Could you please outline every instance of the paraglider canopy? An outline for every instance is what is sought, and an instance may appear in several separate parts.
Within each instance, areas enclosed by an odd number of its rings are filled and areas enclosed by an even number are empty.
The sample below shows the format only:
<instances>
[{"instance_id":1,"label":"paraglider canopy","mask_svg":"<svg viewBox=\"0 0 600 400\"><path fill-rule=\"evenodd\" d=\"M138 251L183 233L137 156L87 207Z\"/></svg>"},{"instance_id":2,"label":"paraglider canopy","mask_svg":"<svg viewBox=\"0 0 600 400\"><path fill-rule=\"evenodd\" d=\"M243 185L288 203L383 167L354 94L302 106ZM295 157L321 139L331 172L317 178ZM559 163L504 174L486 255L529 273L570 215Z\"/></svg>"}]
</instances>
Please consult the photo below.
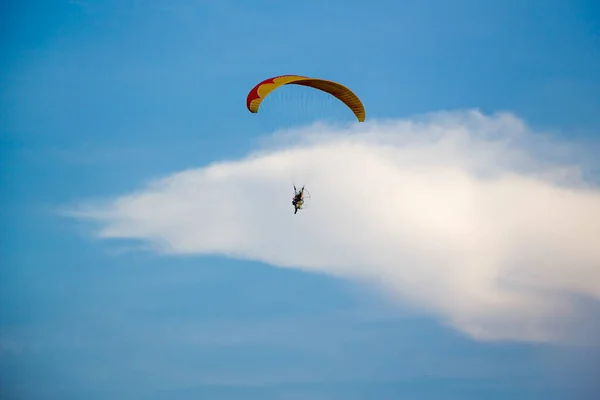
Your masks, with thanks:
<instances>
[{"instance_id":1,"label":"paraglider canopy","mask_svg":"<svg viewBox=\"0 0 600 400\"><path fill-rule=\"evenodd\" d=\"M307 77L295 75L284 75L267 79L256 85L249 93L247 97L247 107L250 112L257 113L263 100L273 91L284 85L300 85L314 88L330 94L344 103L354 114L360 123L366 119L366 113L363 104L356 94L346 87L336 82L328 80Z\"/></svg>"}]
</instances>

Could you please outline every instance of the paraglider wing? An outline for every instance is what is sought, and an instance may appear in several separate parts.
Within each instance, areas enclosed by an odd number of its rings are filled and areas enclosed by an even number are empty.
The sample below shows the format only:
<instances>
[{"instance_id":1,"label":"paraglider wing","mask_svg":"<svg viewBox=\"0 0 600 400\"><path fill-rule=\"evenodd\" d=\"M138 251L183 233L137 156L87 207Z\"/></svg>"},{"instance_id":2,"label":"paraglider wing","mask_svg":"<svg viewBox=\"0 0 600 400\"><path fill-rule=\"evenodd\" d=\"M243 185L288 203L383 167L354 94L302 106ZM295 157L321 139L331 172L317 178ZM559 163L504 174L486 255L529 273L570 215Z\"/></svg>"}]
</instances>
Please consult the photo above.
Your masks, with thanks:
<instances>
[{"instance_id":1,"label":"paraglider wing","mask_svg":"<svg viewBox=\"0 0 600 400\"><path fill-rule=\"evenodd\" d=\"M284 75L267 79L256 85L250 92L247 97L247 107L250 112L257 113L261 103L271 92L282 86L291 84L311 87L328 93L340 100L354 113L359 122L365 121L366 113L363 104L356 94L346 87L338 83L332 81L295 75Z\"/></svg>"}]
</instances>

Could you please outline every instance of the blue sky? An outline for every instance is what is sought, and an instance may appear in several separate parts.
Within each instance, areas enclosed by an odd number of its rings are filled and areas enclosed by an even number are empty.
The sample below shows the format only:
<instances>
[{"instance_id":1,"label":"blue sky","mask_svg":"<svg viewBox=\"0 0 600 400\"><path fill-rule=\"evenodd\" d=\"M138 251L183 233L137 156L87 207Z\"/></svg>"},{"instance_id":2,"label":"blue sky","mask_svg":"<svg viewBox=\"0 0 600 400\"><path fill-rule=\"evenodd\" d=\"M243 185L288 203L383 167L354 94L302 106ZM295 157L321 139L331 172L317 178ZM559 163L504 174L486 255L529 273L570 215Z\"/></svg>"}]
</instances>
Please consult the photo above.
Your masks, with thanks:
<instances>
[{"instance_id":1,"label":"blue sky","mask_svg":"<svg viewBox=\"0 0 600 400\"><path fill-rule=\"evenodd\" d=\"M398 276L383 254L386 237L378 237L379 251L366 247L347 260L324 224L344 226L333 209L322 208L331 187L338 194L336 168L319 166L345 160L343 150L324 159L307 153L298 158L331 179L313 178L313 207L291 220L290 187L267 186L250 199L257 214L282 208L286 217L270 214L259 222L226 216L240 204L225 197L246 180L262 186L265 174L242 162L257 147L268 123L245 110L245 96L255 83L269 76L292 73L334 79L352 88L363 99L369 121L387 120L396 126L365 128L393 137L418 115L445 111L452 116L426 118L422 134L459 128L471 135L493 131L510 136L534 158L526 166L540 172L552 156L580 169L590 193L559 192L561 186L548 183L543 190L519 181L505 196L527 192L535 210L551 204L547 215L561 214L578 221L598 216L598 135L600 124L600 9L594 1L313 1L290 3L271 1L78 1L5 2L1 5L0 152L1 168L0 391L6 399L189 399L318 399L413 399L597 398L599 368L597 254L593 226L574 225L556 242L549 230L533 235L544 242L503 254L527 264L549 263L539 255L556 246L564 249L555 258L569 260L555 268L506 272L505 279L551 276L542 290L572 293L568 299L525 292L527 314L508 307L515 320L487 310L487 294L463 282L488 283L487 278L460 266L444 270L416 255L408 260L425 263L417 286L410 268ZM229 161L240 178L206 183L196 176L175 178L147 214L121 209L117 201L158 179L185 170L201 169L216 161ZM475 154L495 162L484 167L496 172L513 155L472 139L449 148L431 147L431 154L450 154L448 164ZM88 221L65 217L59 211L92 200L108 202L108 220L100 220L102 238ZM567 341L542 340L543 334L526 331L524 321L539 321L543 331L555 321L578 321ZM203 203L199 226L187 224L169 207L189 207ZM301 242L281 255L268 245L279 237ZM205 193L187 198L188 179L197 179ZM360 171L373 158L366 152L351 156ZM226 225L231 227L223 242L206 245ZM241 231L254 242L227 241ZM565 318L546 309L575 309ZM428 225L432 237L442 233L442 225ZM360 210L379 210L365 197ZM156 251L156 241L171 245L171 251ZM384 231L363 221L365 232ZM407 235L418 237L423 219ZM575 278L555 271L567 265ZM479 109L481 114L463 116L468 109ZM456 308L443 306L456 296ZM511 117L494 117L496 112L510 112ZM221 217L211 226L209 213ZM132 199L131 210L144 209ZM470 309L481 298L482 309ZM446 215L438 208L428 214Z\"/></svg>"}]
</instances>

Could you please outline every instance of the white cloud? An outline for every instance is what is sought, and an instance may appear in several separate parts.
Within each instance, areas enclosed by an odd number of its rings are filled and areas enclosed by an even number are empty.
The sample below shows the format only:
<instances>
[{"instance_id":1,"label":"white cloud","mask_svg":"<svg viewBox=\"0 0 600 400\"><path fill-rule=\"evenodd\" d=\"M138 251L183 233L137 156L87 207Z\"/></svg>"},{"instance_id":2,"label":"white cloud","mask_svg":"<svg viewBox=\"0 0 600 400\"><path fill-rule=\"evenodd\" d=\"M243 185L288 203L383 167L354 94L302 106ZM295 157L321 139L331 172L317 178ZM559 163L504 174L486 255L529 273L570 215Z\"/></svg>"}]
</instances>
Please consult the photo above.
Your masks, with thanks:
<instances>
[{"instance_id":1,"label":"white cloud","mask_svg":"<svg viewBox=\"0 0 600 400\"><path fill-rule=\"evenodd\" d=\"M521 120L509 114L483 115L476 111L436 114L410 120L373 122L345 128L314 126L297 133L294 148L269 147L242 160L220 163L171 175L137 192L111 200L102 205L80 207L74 215L99 221L101 237L141 239L159 251L177 254L216 254L261 261L280 267L297 268L363 281L384 288L391 298L436 316L459 330L477 339L556 340L563 339L573 322L585 317L572 299L580 296L600 300L600 189L582 180L583 153L530 130ZM312 195L310 207L294 216L291 201L291 176L300 184L306 183Z\"/></svg>"}]
</instances>

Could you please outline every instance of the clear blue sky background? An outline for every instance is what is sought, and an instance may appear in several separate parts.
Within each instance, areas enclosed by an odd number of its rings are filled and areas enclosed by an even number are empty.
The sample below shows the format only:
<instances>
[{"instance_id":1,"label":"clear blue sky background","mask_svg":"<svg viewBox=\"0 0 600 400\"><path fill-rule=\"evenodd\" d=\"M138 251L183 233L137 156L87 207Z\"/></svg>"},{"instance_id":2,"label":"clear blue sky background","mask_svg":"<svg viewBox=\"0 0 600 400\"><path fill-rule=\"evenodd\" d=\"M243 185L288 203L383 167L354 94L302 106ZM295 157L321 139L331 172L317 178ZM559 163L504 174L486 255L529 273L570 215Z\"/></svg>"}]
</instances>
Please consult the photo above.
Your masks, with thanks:
<instances>
[{"instance_id":1,"label":"clear blue sky background","mask_svg":"<svg viewBox=\"0 0 600 400\"><path fill-rule=\"evenodd\" d=\"M369 118L393 118L433 111L478 107L485 112L511 110L534 126L577 140L595 139L600 131L600 3L592 0L457 0L417 0L201 1L3 1L1 5L0 100L0 397L8 399L346 399L600 399L600 353L598 349L515 343L479 343L463 337L427 319L386 310L376 295L331 278L221 258L171 258L136 252L114 253L112 244L90 238L85 228L54 215L55 208L87 198L117 194L132 189L156 176L246 154L264 132L245 106L245 95L256 82L272 75L295 73L335 79L356 90L367 105Z\"/></svg>"}]
</instances>

